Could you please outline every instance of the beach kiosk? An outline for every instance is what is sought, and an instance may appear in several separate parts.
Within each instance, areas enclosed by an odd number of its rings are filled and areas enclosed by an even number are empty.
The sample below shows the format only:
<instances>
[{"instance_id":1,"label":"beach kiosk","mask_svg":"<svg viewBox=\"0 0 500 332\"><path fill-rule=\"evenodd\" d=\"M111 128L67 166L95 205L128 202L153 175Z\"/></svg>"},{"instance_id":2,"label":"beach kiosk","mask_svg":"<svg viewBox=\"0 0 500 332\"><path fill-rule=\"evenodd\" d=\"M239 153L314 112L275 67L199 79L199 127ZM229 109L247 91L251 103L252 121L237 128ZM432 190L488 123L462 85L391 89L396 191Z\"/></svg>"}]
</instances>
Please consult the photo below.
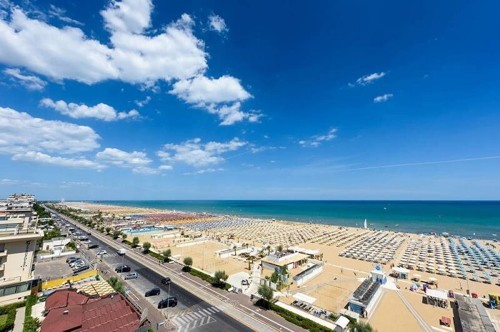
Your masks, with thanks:
<instances>
[{"instance_id":1,"label":"beach kiosk","mask_svg":"<svg viewBox=\"0 0 500 332\"><path fill-rule=\"evenodd\" d=\"M392 276L398 279L408 279L410 270L400 267L394 267L391 274Z\"/></svg>"},{"instance_id":2,"label":"beach kiosk","mask_svg":"<svg viewBox=\"0 0 500 332\"><path fill-rule=\"evenodd\" d=\"M384 272L383 272L381 267L378 265L377 264L371 272L371 280L374 282L381 283L379 284L384 284L386 283L387 279Z\"/></svg>"},{"instance_id":3,"label":"beach kiosk","mask_svg":"<svg viewBox=\"0 0 500 332\"><path fill-rule=\"evenodd\" d=\"M335 327L334 331L337 332L345 332L349 331L348 326L350 322L349 319L343 316L340 316L335 322L336 327Z\"/></svg>"}]
</instances>

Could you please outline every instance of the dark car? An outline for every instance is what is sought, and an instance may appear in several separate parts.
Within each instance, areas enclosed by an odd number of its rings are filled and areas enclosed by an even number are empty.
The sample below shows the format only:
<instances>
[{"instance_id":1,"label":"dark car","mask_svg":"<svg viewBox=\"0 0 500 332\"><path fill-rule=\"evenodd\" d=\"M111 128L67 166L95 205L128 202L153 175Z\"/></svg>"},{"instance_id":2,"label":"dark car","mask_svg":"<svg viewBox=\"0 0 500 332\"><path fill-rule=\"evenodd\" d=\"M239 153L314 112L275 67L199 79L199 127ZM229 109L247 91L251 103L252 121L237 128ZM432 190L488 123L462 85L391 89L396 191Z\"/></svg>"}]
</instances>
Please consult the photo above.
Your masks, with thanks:
<instances>
[{"instance_id":1,"label":"dark car","mask_svg":"<svg viewBox=\"0 0 500 332\"><path fill-rule=\"evenodd\" d=\"M161 291L160 288L156 287L154 288L153 288L149 290L145 293L145 297L154 296L159 295Z\"/></svg>"},{"instance_id":2,"label":"dark car","mask_svg":"<svg viewBox=\"0 0 500 332\"><path fill-rule=\"evenodd\" d=\"M72 256L74 257L69 257L66 259L66 263L68 263L68 264L73 262L79 259L80 258L76 257Z\"/></svg>"},{"instance_id":3,"label":"dark car","mask_svg":"<svg viewBox=\"0 0 500 332\"><path fill-rule=\"evenodd\" d=\"M161 279L161 283L165 285L167 285L171 283L171 278L169 277L165 277Z\"/></svg>"},{"instance_id":4,"label":"dark car","mask_svg":"<svg viewBox=\"0 0 500 332\"><path fill-rule=\"evenodd\" d=\"M88 249L94 249L99 247L99 245L94 243L89 243L88 245Z\"/></svg>"},{"instance_id":5,"label":"dark car","mask_svg":"<svg viewBox=\"0 0 500 332\"><path fill-rule=\"evenodd\" d=\"M127 265L121 265L115 268L115 270L116 272L121 273L125 272L129 272L131 271L131 267Z\"/></svg>"},{"instance_id":6,"label":"dark car","mask_svg":"<svg viewBox=\"0 0 500 332\"><path fill-rule=\"evenodd\" d=\"M158 308L160 309L170 307L174 307L176 306L178 302L177 298L172 296L162 300L158 303Z\"/></svg>"}]
</instances>

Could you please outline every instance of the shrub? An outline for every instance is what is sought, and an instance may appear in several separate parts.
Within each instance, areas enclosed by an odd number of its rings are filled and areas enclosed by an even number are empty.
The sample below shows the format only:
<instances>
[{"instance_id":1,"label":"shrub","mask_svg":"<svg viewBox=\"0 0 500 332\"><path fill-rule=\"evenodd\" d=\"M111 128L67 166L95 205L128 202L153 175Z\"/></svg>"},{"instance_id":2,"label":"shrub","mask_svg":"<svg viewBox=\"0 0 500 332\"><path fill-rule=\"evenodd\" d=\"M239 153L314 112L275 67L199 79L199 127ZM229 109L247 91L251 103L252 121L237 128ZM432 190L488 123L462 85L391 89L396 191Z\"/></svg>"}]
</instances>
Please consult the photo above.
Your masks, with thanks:
<instances>
[{"instance_id":1,"label":"shrub","mask_svg":"<svg viewBox=\"0 0 500 332\"><path fill-rule=\"evenodd\" d=\"M185 257L183 261L183 263L185 266L183 268L184 271L190 271L191 269L191 267L193 263L193 259L190 257Z\"/></svg>"},{"instance_id":2,"label":"shrub","mask_svg":"<svg viewBox=\"0 0 500 332\"><path fill-rule=\"evenodd\" d=\"M0 328L0 332L10 331L13 328L16 314L16 309L25 306L25 301L17 303L16 303L0 307L0 316L6 316L1 321Z\"/></svg>"},{"instance_id":3,"label":"shrub","mask_svg":"<svg viewBox=\"0 0 500 332\"><path fill-rule=\"evenodd\" d=\"M133 238L132 241L132 247L134 248L138 246L139 242L140 242L138 237L137 236Z\"/></svg>"}]
</instances>

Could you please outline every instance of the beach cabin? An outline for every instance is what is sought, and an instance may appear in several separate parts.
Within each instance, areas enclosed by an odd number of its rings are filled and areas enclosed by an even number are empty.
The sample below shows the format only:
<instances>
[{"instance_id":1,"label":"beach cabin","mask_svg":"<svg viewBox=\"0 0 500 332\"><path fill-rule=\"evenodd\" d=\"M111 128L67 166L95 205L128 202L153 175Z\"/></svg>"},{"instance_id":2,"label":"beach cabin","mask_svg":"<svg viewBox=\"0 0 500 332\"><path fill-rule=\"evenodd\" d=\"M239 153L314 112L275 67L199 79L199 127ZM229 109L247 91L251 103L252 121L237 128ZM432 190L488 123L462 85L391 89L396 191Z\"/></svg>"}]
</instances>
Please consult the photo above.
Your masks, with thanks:
<instances>
[{"instance_id":1,"label":"beach cabin","mask_svg":"<svg viewBox=\"0 0 500 332\"><path fill-rule=\"evenodd\" d=\"M408 279L410 270L400 267L394 267L392 270L391 276L392 276L398 279Z\"/></svg>"},{"instance_id":2,"label":"beach cabin","mask_svg":"<svg viewBox=\"0 0 500 332\"><path fill-rule=\"evenodd\" d=\"M306 263L308 258L308 255L297 253L285 251L283 252L274 253L265 257L261 261L261 265L262 269L265 269L273 271L281 271L284 266L289 270L296 268Z\"/></svg>"},{"instance_id":3,"label":"beach cabin","mask_svg":"<svg viewBox=\"0 0 500 332\"><path fill-rule=\"evenodd\" d=\"M447 308L448 306L448 293L445 291L427 288L426 291L426 296L427 304L433 305L434 306L438 306L442 308Z\"/></svg>"},{"instance_id":4,"label":"beach cabin","mask_svg":"<svg viewBox=\"0 0 500 332\"><path fill-rule=\"evenodd\" d=\"M348 326L350 322L349 319L343 316L340 316L335 322L336 327L335 327L334 331L337 332L345 332L349 331L349 330Z\"/></svg>"},{"instance_id":5,"label":"beach cabin","mask_svg":"<svg viewBox=\"0 0 500 332\"><path fill-rule=\"evenodd\" d=\"M304 254L309 256L309 258L317 260L322 260L323 258L323 252L322 254L320 250L311 249L307 249L295 246L288 248L288 251Z\"/></svg>"},{"instance_id":6,"label":"beach cabin","mask_svg":"<svg viewBox=\"0 0 500 332\"><path fill-rule=\"evenodd\" d=\"M303 285L306 282L312 279L323 271L323 265L321 264L313 264L305 270L293 277L293 279L296 285L299 286Z\"/></svg>"}]
</instances>

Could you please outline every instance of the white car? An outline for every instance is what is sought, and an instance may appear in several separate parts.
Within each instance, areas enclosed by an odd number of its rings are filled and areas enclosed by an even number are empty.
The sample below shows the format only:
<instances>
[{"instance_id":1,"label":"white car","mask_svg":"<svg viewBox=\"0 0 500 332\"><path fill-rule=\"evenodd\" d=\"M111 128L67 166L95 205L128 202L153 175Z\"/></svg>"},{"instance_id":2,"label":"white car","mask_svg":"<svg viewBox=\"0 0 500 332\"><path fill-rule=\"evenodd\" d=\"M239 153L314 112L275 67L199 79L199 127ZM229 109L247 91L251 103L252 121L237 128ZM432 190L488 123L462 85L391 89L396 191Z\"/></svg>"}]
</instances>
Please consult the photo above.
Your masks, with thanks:
<instances>
[{"instance_id":1,"label":"white car","mask_svg":"<svg viewBox=\"0 0 500 332\"><path fill-rule=\"evenodd\" d=\"M100 256L107 255L107 251L105 250L100 250L96 255Z\"/></svg>"}]
</instances>

